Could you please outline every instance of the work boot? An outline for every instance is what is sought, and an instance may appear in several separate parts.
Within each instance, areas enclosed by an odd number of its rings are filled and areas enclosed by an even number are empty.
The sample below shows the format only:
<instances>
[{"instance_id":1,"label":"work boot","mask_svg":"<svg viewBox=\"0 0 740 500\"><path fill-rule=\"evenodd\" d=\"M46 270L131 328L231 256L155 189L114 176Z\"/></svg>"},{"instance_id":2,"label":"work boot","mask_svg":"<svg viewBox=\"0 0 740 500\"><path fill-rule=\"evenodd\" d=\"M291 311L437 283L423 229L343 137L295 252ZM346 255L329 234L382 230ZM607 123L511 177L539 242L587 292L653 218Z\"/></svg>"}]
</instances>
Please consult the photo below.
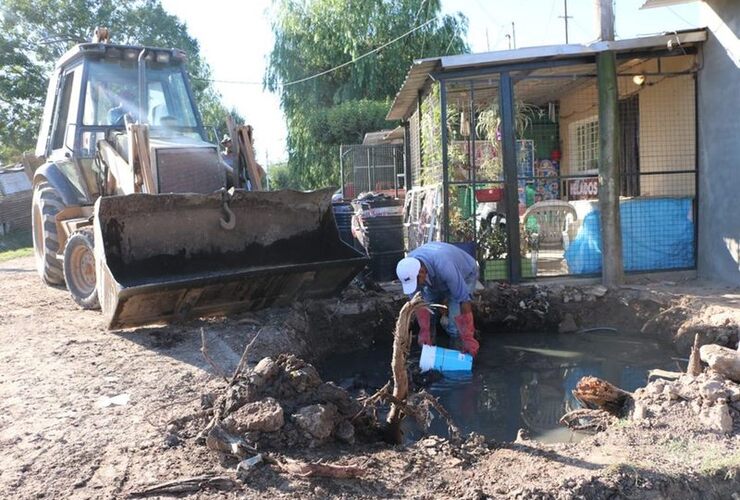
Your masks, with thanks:
<instances>
[{"instance_id":1,"label":"work boot","mask_svg":"<svg viewBox=\"0 0 740 500\"><path fill-rule=\"evenodd\" d=\"M471 354L474 358L477 354L479 349L479 344L474 335L474 325L472 312L468 312L455 317L455 322L458 328L463 345L462 351Z\"/></svg>"},{"instance_id":2,"label":"work boot","mask_svg":"<svg viewBox=\"0 0 740 500\"><path fill-rule=\"evenodd\" d=\"M431 324L432 316L430 310L424 307L416 311L416 318L420 328L418 336L418 343L420 346L427 345L432 345L431 334Z\"/></svg>"}]
</instances>

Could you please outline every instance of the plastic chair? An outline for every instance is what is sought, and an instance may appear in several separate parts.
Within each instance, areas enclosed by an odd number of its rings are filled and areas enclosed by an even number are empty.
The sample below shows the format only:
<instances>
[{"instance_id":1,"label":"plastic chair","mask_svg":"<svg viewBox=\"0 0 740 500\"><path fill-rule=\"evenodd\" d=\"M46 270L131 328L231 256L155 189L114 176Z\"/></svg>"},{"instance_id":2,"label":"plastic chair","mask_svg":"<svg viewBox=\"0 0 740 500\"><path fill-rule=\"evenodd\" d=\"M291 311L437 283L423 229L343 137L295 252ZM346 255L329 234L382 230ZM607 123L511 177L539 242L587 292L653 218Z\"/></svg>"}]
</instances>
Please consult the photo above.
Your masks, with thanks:
<instances>
[{"instance_id":1,"label":"plastic chair","mask_svg":"<svg viewBox=\"0 0 740 500\"><path fill-rule=\"evenodd\" d=\"M536 221L539 227L537 240L539 248L562 248L570 242L568 230L570 225L574 224L577 219L577 213L574 207L565 201L559 200L547 200L538 202L528 208L523 215L522 220L525 224L529 217L533 217Z\"/></svg>"}]
</instances>

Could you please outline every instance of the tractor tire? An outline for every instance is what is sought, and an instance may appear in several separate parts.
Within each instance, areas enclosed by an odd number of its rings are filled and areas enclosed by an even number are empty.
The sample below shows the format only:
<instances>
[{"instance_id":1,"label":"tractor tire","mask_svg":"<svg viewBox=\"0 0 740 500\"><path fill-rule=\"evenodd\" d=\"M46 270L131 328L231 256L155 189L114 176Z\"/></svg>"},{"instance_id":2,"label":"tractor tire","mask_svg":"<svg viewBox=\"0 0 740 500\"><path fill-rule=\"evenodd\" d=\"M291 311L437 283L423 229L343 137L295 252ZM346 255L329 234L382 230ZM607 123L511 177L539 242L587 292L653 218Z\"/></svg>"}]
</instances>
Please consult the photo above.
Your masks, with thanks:
<instances>
[{"instance_id":1,"label":"tractor tire","mask_svg":"<svg viewBox=\"0 0 740 500\"><path fill-rule=\"evenodd\" d=\"M96 284L96 268L95 264L93 232L91 228L86 228L72 234L65 245L64 254L64 278L73 300L84 309L100 309Z\"/></svg>"},{"instance_id":2,"label":"tractor tire","mask_svg":"<svg viewBox=\"0 0 740 500\"><path fill-rule=\"evenodd\" d=\"M60 250L55 216L65 207L64 203L56 190L45 182L41 182L35 187L32 202L32 220L34 253L38 272L44 282L50 285L64 285L64 279L62 263L58 255Z\"/></svg>"}]
</instances>

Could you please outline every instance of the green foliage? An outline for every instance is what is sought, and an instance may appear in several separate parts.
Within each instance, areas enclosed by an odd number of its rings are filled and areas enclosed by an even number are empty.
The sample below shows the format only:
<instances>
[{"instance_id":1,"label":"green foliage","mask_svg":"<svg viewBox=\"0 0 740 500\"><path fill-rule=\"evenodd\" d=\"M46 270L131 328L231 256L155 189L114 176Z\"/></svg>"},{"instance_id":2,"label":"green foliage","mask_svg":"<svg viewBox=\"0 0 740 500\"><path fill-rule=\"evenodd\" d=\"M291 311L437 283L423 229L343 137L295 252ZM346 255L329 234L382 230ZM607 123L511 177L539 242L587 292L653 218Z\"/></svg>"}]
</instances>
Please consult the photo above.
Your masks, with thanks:
<instances>
[{"instance_id":1,"label":"green foliage","mask_svg":"<svg viewBox=\"0 0 740 500\"><path fill-rule=\"evenodd\" d=\"M273 25L275 40L265 81L267 88L279 92L288 127L289 168L291 177L304 188L312 188L338 182L338 145L344 142L360 142L365 133L395 126L382 120L388 109L390 100L401 85L413 59L468 51L463 36L467 28L467 20L461 15L439 16L440 0L309 0L279 0L276 7L276 19ZM350 61L388 42L431 19L435 19L423 28L377 52L322 76L299 83L292 83ZM353 102L349 108L333 111L334 107Z\"/></svg>"},{"instance_id":2,"label":"green foliage","mask_svg":"<svg viewBox=\"0 0 740 500\"><path fill-rule=\"evenodd\" d=\"M291 182L294 187L302 187L313 188L339 185L339 145L344 144L352 144L361 143L365 132L382 129L388 125L385 119L389 105L388 101L376 101L361 99L347 101L334 106L317 110L310 114L301 116L306 120L298 133L289 137L289 144L294 145L289 166ZM295 169L291 168L298 160L305 168Z\"/></svg>"},{"instance_id":3,"label":"green foliage","mask_svg":"<svg viewBox=\"0 0 740 500\"><path fill-rule=\"evenodd\" d=\"M270 165L268 170L269 186L270 190L292 189L295 188L291 180L287 162Z\"/></svg>"},{"instance_id":4,"label":"green foliage","mask_svg":"<svg viewBox=\"0 0 740 500\"><path fill-rule=\"evenodd\" d=\"M27 231L16 231L0 236L0 262L22 257L28 256L33 254L33 244L31 230Z\"/></svg>"},{"instance_id":5,"label":"green foliage","mask_svg":"<svg viewBox=\"0 0 740 500\"><path fill-rule=\"evenodd\" d=\"M188 54L188 70L193 77L192 86L199 108L204 110L204 122L213 123L224 118L228 112L220 103L220 97L213 89L208 81L211 75L210 68L200 56L198 41L188 34L186 25L175 16L166 13L159 0L133 0L129 1L103 0L3 0L0 4L0 146L0 155L8 159L34 147L47 87L48 76L56 60L75 44L90 40L95 26L109 27L113 43L180 48Z\"/></svg>"}]
</instances>

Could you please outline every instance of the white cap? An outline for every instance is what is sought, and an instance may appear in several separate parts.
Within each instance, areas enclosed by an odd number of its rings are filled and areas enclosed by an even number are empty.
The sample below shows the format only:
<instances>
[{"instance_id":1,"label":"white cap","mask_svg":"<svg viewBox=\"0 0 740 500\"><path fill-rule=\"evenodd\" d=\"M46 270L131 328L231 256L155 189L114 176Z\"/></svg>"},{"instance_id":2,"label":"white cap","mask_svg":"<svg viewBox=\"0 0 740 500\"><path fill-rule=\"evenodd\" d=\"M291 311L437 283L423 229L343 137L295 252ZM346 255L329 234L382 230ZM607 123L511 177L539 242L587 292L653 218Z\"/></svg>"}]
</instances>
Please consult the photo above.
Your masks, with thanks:
<instances>
[{"instance_id":1,"label":"white cap","mask_svg":"<svg viewBox=\"0 0 740 500\"><path fill-rule=\"evenodd\" d=\"M411 257L406 257L398 262L396 269L396 273L402 285L403 291L405 294L409 295L415 292L417 288L417 279L421 265L420 261L418 259Z\"/></svg>"}]
</instances>

